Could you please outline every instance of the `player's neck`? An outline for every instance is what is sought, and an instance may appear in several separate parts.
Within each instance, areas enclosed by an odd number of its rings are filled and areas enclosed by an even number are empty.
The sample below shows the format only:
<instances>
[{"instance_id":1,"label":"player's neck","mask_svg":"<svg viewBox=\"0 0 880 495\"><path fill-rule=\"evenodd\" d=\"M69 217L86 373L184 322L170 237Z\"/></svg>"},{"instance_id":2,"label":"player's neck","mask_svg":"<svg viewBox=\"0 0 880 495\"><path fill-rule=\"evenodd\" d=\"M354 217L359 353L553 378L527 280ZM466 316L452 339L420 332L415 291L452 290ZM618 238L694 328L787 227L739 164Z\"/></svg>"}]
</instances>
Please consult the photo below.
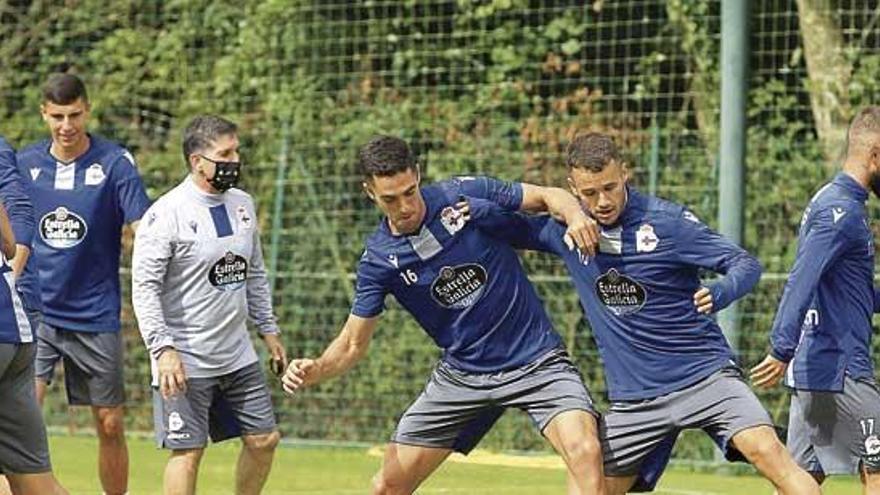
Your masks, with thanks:
<instances>
[{"instance_id":1,"label":"player's neck","mask_svg":"<svg viewBox=\"0 0 880 495\"><path fill-rule=\"evenodd\" d=\"M86 135L82 140L71 146L65 147L60 145L55 141L52 142L49 152L56 160L66 163L72 162L73 161L87 152L90 146L90 138Z\"/></svg>"},{"instance_id":2,"label":"player's neck","mask_svg":"<svg viewBox=\"0 0 880 495\"><path fill-rule=\"evenodd\" d=\"M852 178L867 190L869 190L870 184L870 174L866 168L862 164L848 161L843 164L842 171Z\"/></svg>"}]
</instances>

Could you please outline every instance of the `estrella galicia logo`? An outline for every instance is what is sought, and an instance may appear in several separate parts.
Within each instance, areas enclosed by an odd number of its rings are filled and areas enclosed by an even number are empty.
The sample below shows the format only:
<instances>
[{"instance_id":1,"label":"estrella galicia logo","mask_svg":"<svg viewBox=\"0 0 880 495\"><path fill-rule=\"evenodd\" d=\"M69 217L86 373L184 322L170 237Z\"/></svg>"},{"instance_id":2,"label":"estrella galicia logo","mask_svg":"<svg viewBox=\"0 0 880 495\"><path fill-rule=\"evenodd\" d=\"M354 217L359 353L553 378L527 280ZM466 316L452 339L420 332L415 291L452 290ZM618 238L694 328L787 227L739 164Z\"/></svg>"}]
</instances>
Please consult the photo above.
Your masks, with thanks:
<instances>
[{"instance_id":1,"label":"estrella galicia logo","mask_svg":"<svg viewBox=\"0 0 880 495\"><path fill-rule=\"evenodd\" d=\"M478 264L466 264L453 267L446 266L441 269L431 286L431 294L435 301L442 306L452 309L461 309L473 305L480 297L484 290L487 280L487 273L484 267Z\"/></svg>"},{"instance_id":2,"label":"estrella galicia logo","mask_svg":"<svg viewBox=\"0 0 880 495\"><path fill-rule=\"evenodd\" d=\"M613 268L598 278L595 285L596 293L604 305L616 316L624 316L638 311L644 306L646 299L646 292L640 283L620 273Z\"/></svg>"},{"instance_id":3,"label":"estrella galicia logo","mask_svg":"<svg viewBox=\"0 0 880 495\"><path fill-rule=\"evenodd\" d=\"M243 286L247 279L248 267L247 260L241 256L231 252L227 252L224 256L213 265L209 271L208 278L211 284L220 290L227 291L239 289Z\"/></svg>"},{"instance_id":4,"label":"estrella galicia logo","mask_svg":"<svg viewBox=\"0 0 880 495\"><path fill-rule=\"evenodd\" d=\"M70 248L77 245L85 238L88 228L86 223L83 218L63 206L59 207L43 216L40 221L39 226L39 231L42 238L49 246L58 249L63 249Z\"/></svg>"}]
</instances>

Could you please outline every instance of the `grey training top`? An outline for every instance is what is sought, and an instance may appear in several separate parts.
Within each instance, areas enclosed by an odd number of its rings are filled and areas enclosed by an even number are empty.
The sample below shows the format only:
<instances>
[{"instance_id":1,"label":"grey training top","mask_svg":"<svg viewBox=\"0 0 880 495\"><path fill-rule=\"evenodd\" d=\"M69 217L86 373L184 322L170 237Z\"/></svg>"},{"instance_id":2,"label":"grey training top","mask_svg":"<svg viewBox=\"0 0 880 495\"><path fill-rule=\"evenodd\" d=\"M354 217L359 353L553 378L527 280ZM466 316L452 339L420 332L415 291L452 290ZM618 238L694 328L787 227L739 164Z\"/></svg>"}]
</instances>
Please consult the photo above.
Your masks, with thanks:
<instances>
[{"instance_id":1,"label":"grey training top","mask_svg":"<svg viewBox=\"0 0 880 495\"><path fill-rule=\"evenodd\" d=\"M258 360L247 331L246 320L248 316L261 334L274 334L280 332L271 306L271 296L262 254L255 209L251 195L234 188L222 194L210 194L198 188L190 176L155 202L145 214L136 233L132 265L132 295L134 309L143 339L150 352L154 386L158 376L156 359L163 347L172 346L179 352L187 377L213 377L233 372Z\"/></svg>"}]
</instances>

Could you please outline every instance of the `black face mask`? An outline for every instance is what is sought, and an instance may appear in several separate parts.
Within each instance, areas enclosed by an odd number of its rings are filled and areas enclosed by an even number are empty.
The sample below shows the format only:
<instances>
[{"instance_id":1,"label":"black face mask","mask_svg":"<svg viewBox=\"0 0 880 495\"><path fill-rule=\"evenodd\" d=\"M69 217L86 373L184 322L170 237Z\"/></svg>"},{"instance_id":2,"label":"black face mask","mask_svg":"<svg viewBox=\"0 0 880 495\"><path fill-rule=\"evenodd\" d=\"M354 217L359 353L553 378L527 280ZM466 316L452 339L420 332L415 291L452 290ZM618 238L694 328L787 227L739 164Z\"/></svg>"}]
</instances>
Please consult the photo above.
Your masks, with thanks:
<instances>
[{"instance_id":1,"label":"black face mask","mask_svg":"<svg viewBox=\"0 0 880 495\"><path fill-rule=\"evenodd\" d=\"M201 155L204 159L215 164L215 171L213 177L207 180L213 187L222 193L237 185L239 181L241 173L241 162L221 161L216 161Z\"/></svg>"}]
</instances>

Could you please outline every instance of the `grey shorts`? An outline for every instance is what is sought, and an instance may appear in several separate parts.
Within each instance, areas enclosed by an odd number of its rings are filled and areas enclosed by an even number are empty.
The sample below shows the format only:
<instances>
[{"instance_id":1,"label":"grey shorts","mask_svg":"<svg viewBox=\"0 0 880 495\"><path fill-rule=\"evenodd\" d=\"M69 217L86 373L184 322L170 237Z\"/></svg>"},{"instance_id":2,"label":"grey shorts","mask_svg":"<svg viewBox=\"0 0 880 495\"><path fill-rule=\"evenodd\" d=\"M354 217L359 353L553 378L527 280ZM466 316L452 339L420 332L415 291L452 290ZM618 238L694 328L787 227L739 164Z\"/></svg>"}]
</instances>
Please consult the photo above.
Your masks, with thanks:
<instances>
[{"instance_id":1,"label":"grey shorts","mask_svg":"<svg viewBox=\"0 0 880 495\"><path fill-rule=\"evenodd\" d=\"M204 378L188 378L186 393L164 399L155 387L153 391L154 422L158 447L174 450L205 448L209 437L214 443L244 435L269 433L277 430L269 389L258 362L236 371L218 377Z\"/></svg>"},{"instance_id":2,"label":"grey shorts","mask_svg":"<svg viewBox=\"0 0 880 495\"><path fill-rule=\"evenodd\" d=\"M0 413L0 473L11 474L28 474L48 472L51 468L45 427L41 411L36 398L33 376L36 344L0 344Z\"/></svg>"},{"instance_id":3,"label":"grey shorts","mask_svg":"<svg viewBox=\"0 0 880 495\"><path fill-rule=\"evenodd\" d=\"M863 380L855 380L846 375L843 392L808 391L800 390L792 391L787 446L797 463L808 472L827 474L857 474L861 464L870 472L880 472L880 392L874 382Z\"/></svg>"},{"instance_id":4,"label":"grey shorts","mask_svg":"<svg viewBox=\"0 0 880 495\"><path fill-rule=\"evenodd\" d=\"M72 331L61 329L44 323L39 326L37 338L36 377L46 382L51 383L56 363L63 359L64 378L69 404L113 407L123 405L125 400L123 366L123 340L120 332L106 332L96 333Z\"/></svg>"},{"instance_id":5,"label":"grey shorts","mask_svg":"<svg viewBox=\"0 0 880 495\"><path fill-rule=\"evenodd\" d=\"M653 489L668 461L675 439L683 429L701 429L710 435L730 459L735 454L730 439L737 433L748 428L764 425L773 426L771 418L747 384L738 369L730 367L722 369L691 386L656 398L638 401L614 401L603 418L601 433L604 461L604 471L607 476L626 476L637 475L636 488L646 491Z\"/></svg>"},{"instance_id":6,"label":"grey shorts","mask_svg":"<svg viewBox=\"0 0 880 495\"><path fill-rule=\"evenodd\" d=\"M472 450L507 408L516 408L527 412L541 433L557 414L570 410L583 410L597 416L590 396L576 367L563 350L555 350L535 362L514 370L485 374L467 373L440 362L435 368L424 390L402 416L391 439L395 443L451 449L465 454Z\"/></svg>"}]
</instances>

